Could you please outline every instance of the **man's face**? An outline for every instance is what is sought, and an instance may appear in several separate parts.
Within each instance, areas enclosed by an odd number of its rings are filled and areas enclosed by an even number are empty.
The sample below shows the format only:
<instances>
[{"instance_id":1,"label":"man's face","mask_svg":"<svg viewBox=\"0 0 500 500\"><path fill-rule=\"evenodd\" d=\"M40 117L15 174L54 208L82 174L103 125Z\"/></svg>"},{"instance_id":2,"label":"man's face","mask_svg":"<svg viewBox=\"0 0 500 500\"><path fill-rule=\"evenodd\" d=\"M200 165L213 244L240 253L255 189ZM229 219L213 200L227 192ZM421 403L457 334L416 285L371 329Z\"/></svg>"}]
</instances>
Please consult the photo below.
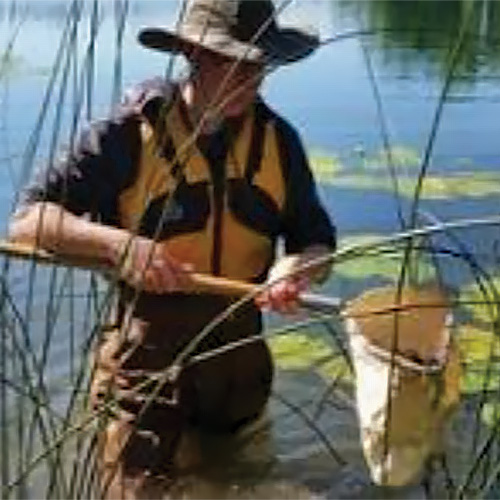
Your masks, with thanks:
<instances>
[{"instance_id":1,"label":"man's face","mask_svg":"<svg viewBox=\"0 0 500 500\"><path fill-rule=\"evenodd\" d=\"M206 105L215 104L218 109L219 116L230 118L237 116L244 112L251 103L255 100L258 89L262 80L263 68L260 64L244 62L239 62L233 59L221 56L209 51L201 50L194 59L198 69L197 77L201 86Z\"/></svg>"}]
</instances>

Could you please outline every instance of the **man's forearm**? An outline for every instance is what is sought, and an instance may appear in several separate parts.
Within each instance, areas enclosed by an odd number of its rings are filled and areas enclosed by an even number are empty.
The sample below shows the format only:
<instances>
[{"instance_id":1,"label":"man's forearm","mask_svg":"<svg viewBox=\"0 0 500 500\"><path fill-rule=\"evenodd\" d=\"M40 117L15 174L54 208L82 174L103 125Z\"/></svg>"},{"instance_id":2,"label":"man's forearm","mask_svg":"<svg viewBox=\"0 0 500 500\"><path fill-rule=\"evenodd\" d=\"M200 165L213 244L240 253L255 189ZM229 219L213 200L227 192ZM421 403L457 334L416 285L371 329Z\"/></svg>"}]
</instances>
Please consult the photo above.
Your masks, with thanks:
<instances>
[{"instance_id":1,"label":"man's forearm","mask_svg":"<svg viewBox=\"0 0 500 500\"><path fill-rule=\"evenodd\" d=\"M112 265L119 261L120 254L130 236L127 231L102 225L74 215L57 204L45 202L32 204L14 216L9 229L9 238L13 241L34 245L68 258L75 257L94 259L99 263Z\"/></svg>"}]
</instances>

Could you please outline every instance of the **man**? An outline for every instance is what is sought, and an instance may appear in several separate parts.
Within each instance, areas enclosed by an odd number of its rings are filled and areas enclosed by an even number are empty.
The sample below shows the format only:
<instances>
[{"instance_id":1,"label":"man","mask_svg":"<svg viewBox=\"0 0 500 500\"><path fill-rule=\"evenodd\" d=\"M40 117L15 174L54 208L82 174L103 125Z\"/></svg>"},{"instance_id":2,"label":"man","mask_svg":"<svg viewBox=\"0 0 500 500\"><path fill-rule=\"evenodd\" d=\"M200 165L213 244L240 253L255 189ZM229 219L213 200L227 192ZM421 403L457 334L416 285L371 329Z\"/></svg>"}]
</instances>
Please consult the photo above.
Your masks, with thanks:
<instances>
[{"instance_id":1,"label":"man","mask_svg":"<svg viewBox=\"0 0 500 500\"><path fill-rule=\"evenodd\" d=\"M16 241L34 243L63 256L87 257L119 270L121 278L116 326L106 332L97 352L93 397L97 409L108 403L110 416L100 444L103 473L103 496L134 498L151 477L173 477L178 464L176 454L183 432L192 426L213 432L234 432L261 415L268 398L272 379L272 366L268 348L262 339L185 367L177 379L168 383L160 377L188 342L211 320L231 303L230 299L213 294L190 293L190 276L193 271L258 283L283 278L258 297L258 304L284 313L295 310L297 297L324 269L296 273L303 264L335 247L334 229L320 205L300 140L292 127L268 107L257 94L265 70L302 59L319 46L316 37L277 25L271 0L191 0L178 32L150 28L139 33L139 41L148 48L185 54L192 68L188 79L178 83L155 80L133 89L114 118L94 124L82 138L76 151L27 190L27 196L12 225L11 236ZM257 334L261 329L261 315L254 302L241 308L196 347L196 355ZM283 238L286 255L273 264L277 239ZM163 380L160 386L151 384L150 380Z\"/></svg>"}]
</instances>

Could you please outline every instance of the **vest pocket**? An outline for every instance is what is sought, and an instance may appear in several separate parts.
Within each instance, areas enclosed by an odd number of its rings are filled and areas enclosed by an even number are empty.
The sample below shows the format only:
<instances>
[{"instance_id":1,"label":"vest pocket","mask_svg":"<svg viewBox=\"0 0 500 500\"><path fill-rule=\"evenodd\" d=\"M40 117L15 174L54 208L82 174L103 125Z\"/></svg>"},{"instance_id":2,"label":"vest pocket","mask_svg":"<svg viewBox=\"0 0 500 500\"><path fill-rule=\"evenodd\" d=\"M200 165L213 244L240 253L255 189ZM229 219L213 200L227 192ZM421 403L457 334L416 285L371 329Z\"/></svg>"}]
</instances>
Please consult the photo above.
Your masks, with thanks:
<instances>
[{"instance_id":1,"label":"vest pocket","mask_svg":"<svg viewBox=\"0 0 500 500\"><path fill-rule=\"evenodd\" d=\"M151 237L159 231L159 240L165 240L177 235L200 231L205 228L210 212L210 205L207 181L194 184L187 184L184 180L178 186L174 194L166 193L154 199L149 203L141 220L140 229L140 235Z\"/></svg>"}]
</instances>

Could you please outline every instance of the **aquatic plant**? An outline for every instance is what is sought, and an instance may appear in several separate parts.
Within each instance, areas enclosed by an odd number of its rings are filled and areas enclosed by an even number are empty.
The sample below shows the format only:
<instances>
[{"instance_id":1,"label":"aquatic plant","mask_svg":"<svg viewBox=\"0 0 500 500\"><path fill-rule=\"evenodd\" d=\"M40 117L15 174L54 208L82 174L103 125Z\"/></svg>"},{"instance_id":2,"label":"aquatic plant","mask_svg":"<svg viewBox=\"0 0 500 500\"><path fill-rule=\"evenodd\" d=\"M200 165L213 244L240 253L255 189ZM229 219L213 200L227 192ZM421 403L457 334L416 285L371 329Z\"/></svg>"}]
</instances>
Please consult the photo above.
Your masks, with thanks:
<instances>
[{"instance_id":1,"label":"aquatic plant","mask_svg":"<svg viewBox=\"0 0 500 500\"><path fill-rule=\"evenodd\" d=\"M326 155L318 157L311 155L311 163L314 174L318 181L332 187L366 191L376 191L392 193L394 188L393 181L387 172L388 160L380 153L372 157L364 157L363 162L363 168L344 165L333 155L330 160ZM438 199L478 198L497 195L500 190L500 176L496 171L476 169L472 170L463 169L445 174L429 174L424 178L422 188L422 199ZM397 170L398 191L400 196L407 198L412 198L417 182L415 167L418 160L411 150L405 148L393 150L393 165Z\"/></svg>"},{"instance_id":2,"label":"aquatic plant","mask_svg":"<svg viewBox=\"0 0 500 500\"><path fill-rule=\"evenodd\" d=\"M490 196L496 196L500 189L500 177L495 173L474 171L444 176L430 175L425 178L422 187L422 199L443 199L474 198ZM372 190L392 192L392 187L390 179L375 175L338 175L331 179L330 184L336 187L361 190ZM416 177L404 176L398 176L399 194L407 198L412 198L417 181Z\"/></svg>"},{"instance_id":3,"label":"aquatic plant","mask_svg":"<svg viewBox=\"0 0 500 500\"><path fill-rule=\"evenodd\" d=\"M344 168L339 158L326 152L319 152L314 150L309 153L309 159L311 163L311 168L313 169L315 177L322 182L328 182L333 181L336 175L341 172Z\"/></svg>"},{"instance_id":4,"label":"aquatic plant","mask_svg":"<svg viewBox=\"0 0 500 500\"><path fill-rule=\"evenodd\" d=\"M336 346L326 340L324 335L321 336L310 327L304 328L296 327L296 330L285 334L278 335L275 333L269 338L269 344L278 368L282 370L312 370L318 373L324 378L326 383L330 383L333 380L340 378L348 380L352 382L352 374L351 369L345 358L341 355L335 355Z\"/></svg>"}]
</instances>

